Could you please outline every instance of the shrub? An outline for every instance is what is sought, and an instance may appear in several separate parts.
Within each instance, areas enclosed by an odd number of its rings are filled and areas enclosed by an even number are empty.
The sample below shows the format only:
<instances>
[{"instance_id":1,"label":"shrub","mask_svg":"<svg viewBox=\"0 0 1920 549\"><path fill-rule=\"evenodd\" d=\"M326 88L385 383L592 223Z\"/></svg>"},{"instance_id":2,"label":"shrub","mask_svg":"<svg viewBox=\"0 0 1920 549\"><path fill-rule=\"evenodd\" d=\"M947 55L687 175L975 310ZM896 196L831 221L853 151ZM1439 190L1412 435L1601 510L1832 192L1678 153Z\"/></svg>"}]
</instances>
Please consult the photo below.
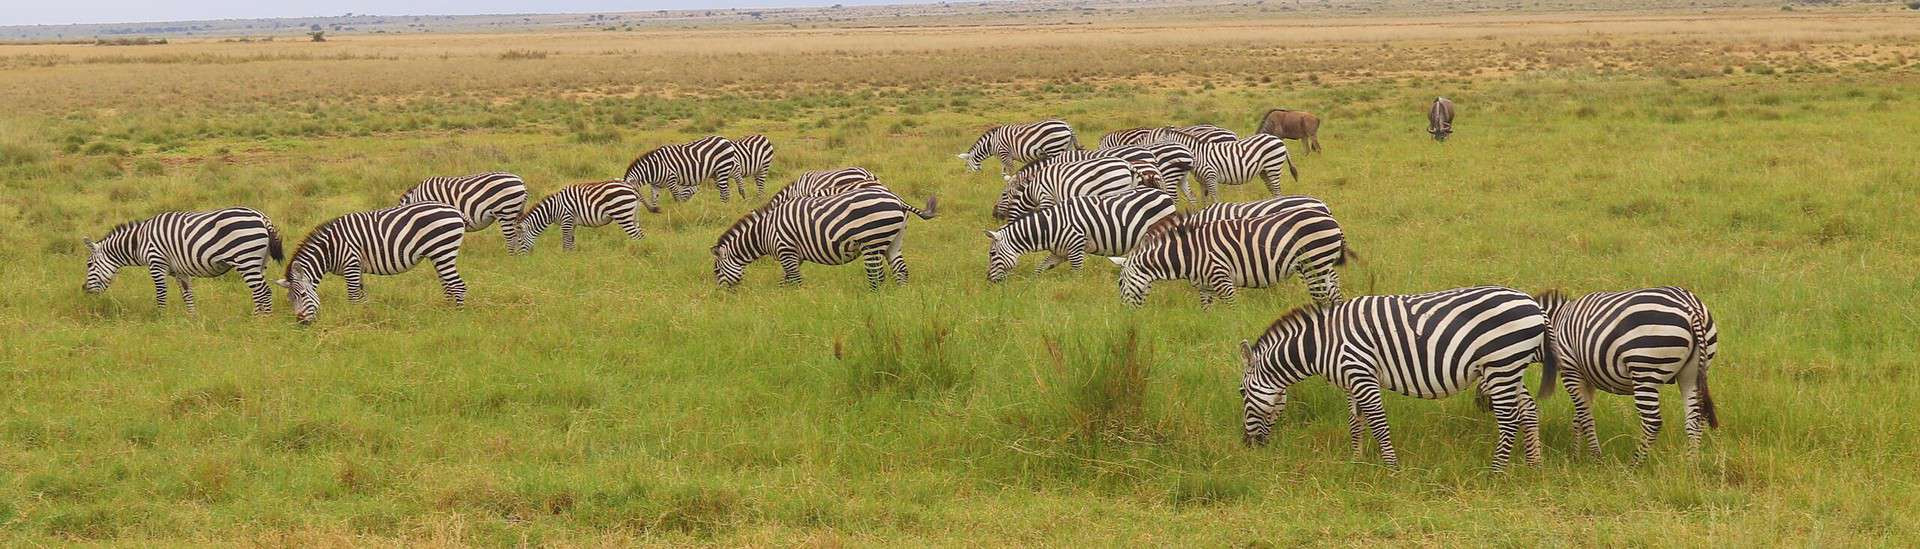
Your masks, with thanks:
<instances>
[{"instance_id":1,"label":"shrub","mask_svg":"<svg viewBox=\"0 0 1920 549\"><path fill-rule=\"evenodd\" d=\"M500 54L499 59L504 60L536 60L548 58L549 53L545 51L531 50L510 50Z\"/></svg>"}]
</instances>

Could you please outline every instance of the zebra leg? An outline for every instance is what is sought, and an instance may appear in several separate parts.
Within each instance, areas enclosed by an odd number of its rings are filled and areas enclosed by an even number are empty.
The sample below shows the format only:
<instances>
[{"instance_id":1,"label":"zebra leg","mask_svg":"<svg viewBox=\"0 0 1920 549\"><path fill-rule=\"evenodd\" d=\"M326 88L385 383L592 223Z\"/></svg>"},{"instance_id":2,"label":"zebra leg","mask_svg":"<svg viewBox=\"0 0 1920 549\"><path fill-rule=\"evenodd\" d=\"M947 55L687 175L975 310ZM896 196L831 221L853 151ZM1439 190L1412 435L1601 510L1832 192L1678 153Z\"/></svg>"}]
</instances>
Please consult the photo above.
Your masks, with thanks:
<instances>
[{"instance_id":1,"label":"zebra leg","mask_svg":"<svg viewBox=\"0 0 1920 549\"><path fill-rule=\"evenodd\" d=\"M195 312L196 308L195 300L188 277L184 275L176 275L175 278L179 284L182 301L187 312L191 314Z\"/></svg>"},{"instance_id":2,"label":"zebra leg","mask_svg":"<svg viewBox=\"0 0 1920 549\"><path fill-rule=\"evenodd\" d=\"M1282 195L1278 174L1274 171L1268 171L1261 174L1264 183L1270 194L1277 197Z\"/></svg>"},{"instance_id":3,"label":"zebra leg","mask_svg":"<svg viewBox=\"0 0 1920 549\"><path fill-rule=\"evenodd\" d=\"M493 214L498 221L501 232L506 241L507 248L509 255L517 255L518 251L515 246L517 231L517 223L513 221L518 218L517 213L509 210L504 210Z\"/></svg>"},{"instance_id":4,"label":"zebra leg","mask_svg":"<svg viewBox=\"0 0 1920 549\"><path fill-rule=\"evenodd\" d=\"M870 290L877 290L886 279L885 252L876 250L863 254L862 258Z\"/></svg>"},{"instance_id":5,"label":"zebra leg","mask_svg":"<svg viewBox=\"0 0 1920 549\"><path fill-rule=\"evenodd\" d=\"M1054 268L1067 259L1057 253L1049 253L1049 255L1040 262L1033 271L1037 274L1045 272Z\"/></svg>"},{"instance_id":6,"label":"zebra leg","mask_svg":"<svg viewBox=\"0 0 1920 549\"><path fill-rule=\"evenodd\" d=\"M768 176L768 169L762 169L755 174L756 192L756 196L765 197L765 183Z\"/></svg>"},{"instance_id":7,"label":"zebra leg","mask_svg":"<svg viewBox=\"0 0 1920 549\"><path fill-rule=\"evenodd\" d=\"M165 264L156 261L149 263L149 273L154 284L156 303L156 309L164 311L167 304L167 287L166 280L167 276Z\"/></svg>"},{"instance_id":8,"label":"zebra leg","mask_svg":"<svg viewBox=\"0 0 1920 549\"><path fill-rule=\"evenodd\" d=\"M235 267L250 290L254 305L254 314L259 315L270 314L272 309L272 296L271 291L265 280L264 264L249 262Z\"/></svg>"},{"instance_id":9,"label":"zebra leg","mask_svg":"<svg viewBox=\"0 0 1920 549\"><path fill-rule=\"evenodd\" d=\"M897 236L887 249L886 256L893 271L896 284L905 286L909 279L909 271L902 252L902 238Z\"/></svg>"},{"instance_id":10,"label":"zebra leg","mask_svg":"<svg viewBox=\"0 0 1920 549\"><path fill-rule=\"evenodd\" d=\"M1511 387L1495 386L1491 374L1481 380L1480 391L1490 399L1497 424L1498 435L1490 468L1497 473L1504 472L1510 459L1514 442L1519 430L1520 404Z\"/></svg>"},{"instance_id":11,"label":"zebra leg","mask_svg":"<svg viewBox=\"0 0 1920 549\"><path fill-rule=\"evenodd\" d=\"M1352 460L1358 461L1364 457L1363 439L1365 427L1362 418L1362 413L1358 406L1358 399L1349 397L1349 431Z\"/></svg>"},{"instance_id":12,"label":"zebra leg","mask_svg":"<svg viewBox=\"0 0 1920 549\"><path fill-rule=\"evenodd\" d=\"M433 260L436 271L443 283L443 290L447 299L456 306L464 305L464 299L467 293L467 287L458 272L456 262L457 252L442 258L437 258Z\"/></svg>"},{"instance_id":13,"label":"zebra leg","mask_svg":"<svg viewBox=\"0 0 1920 549\"><path fill-rule=\"evenodd\" d=\"M1636 408L1640 416L1643 430L1642 435L1632 459L1633 464L1640 464L1647 455L1661 428L1659 382L1648 378L1636 379L1633 396Z\"/></svg>"},{"instance_id":14,"label":"zebra leg","mask_svg":"<svg viewBox=\"0 0 1920 549\"><path fill-rule=\"evenodd\" d=\"M998 154L1001 164L1003 177L1009 175L1014 168L1014 162L1011 151L1002 149Z\"/></svg>"},{"instance_id":15,"label":"zebra leg","mask_svg":"<svg viewBox=\"0 0 1920 549\"><path fill-rule=\"evenodd\" d=\"M1519 422L1526 463L1530 466L1539 466L1543 459L1543 444L1541 438L1538 406L1536 400L1527 391L1523 384L1515 389L1520 397Z\"/></svg>"},{"instance_id":16,"label":"zebra leg","mask_svg":"<svg viewBox=\"0 0 1920 549\"><path fill-rule=\"evenodd\" d=\"M564 250L571 251L574 249L574 230L576 225L573 217L570 215L562 217L560 224L562 233L562 245Z\"/></svg>"},{"instance_id":17,"label":"zebra leg","mask_svg":"<svg viewBox=\"0 0 1920 549\"><path fill-rule=\"evenodd\" d=\"M1349 393L1352 407L1364 414L1368 426L1379 445L1383 461L1389 468L1398 469L1397 455L1390 441L1390 433L1378 384L1370 377L1353 380Z\"/></svg>"},{"instance_id":18,"label":"zebra leg","mask_svg":"<svg viewBox=\"0 0 1920 549\"><path fill-rule=\"evenodd\" d=\"M800 259L796 251L787 247L780 247L777 252L777 257L783 272L783 279L782 284L789 285L798 285L803 281L799 271Z\"/></svg>"},{"instance_id":19,"label":"zebra leg","mask_svg":"<svg viewBox=\"0 0 1920 549\"><path fill-rule=\"evenodd\" d=\"M633 213L627 213L616 218L615 222L619 225L620 229L631 239L635 240L639 240L644 237L644 233L638 223Z\"/></svg>"},{"instance_id":20,"label":"zebra leg","mask_svg":"<svg viewBox=\"0 0 1920 549\"><path fill-rule=\"evenodd\" d=\"M1331 305L1339 302L1341 298L1338 273L1331 264L1322 264L1318 266L1309 266L1307 259L1303 258L1299 262L1298 272L1307 285L1307 289L1313 302L1317 305Z\"/></svg>"},{"instance_id":21,"label":"zebra leg","mask_svg":"<svg viewBox=\"0 0 1920 549\"><path fill-rule=\"evenodd\" d=\"M1208 276L1208 282L1212 294L1218 297L1220 301L1230 305L1234 303L1237 291L1226 266L1215 263Z\"/></svg>"},{"instance_id":22,"label":"zebra leg","mask_svg":"<svg viewBox=\"0 0 1920 549\"><path fill-rule=\"evenodd\" d=\"M1683 369L1676 380L1683 398L1685 414L1684 427L1687 435L1688 451L1689 456L1697 456L1705 423L1703 403L1701 398L1696 375L1690 370Z\"/></svg>"},{"instance_id":23,"label":"zebra leg","mask_svg":"<svg viewBox=\"0 0 1920 549\"><path fill-rule=\"evenodd\" d=\"M1568 393L1574 409L1573 427L1575 436L1584 440L1591 456L1597 458L1601 455L1601 448L1591 408L1594 390L1579 379L1563 372L1561 380L1563 386ZM1562 360L1563 367L1572 367Z\"/></svg>"}]
</instances>

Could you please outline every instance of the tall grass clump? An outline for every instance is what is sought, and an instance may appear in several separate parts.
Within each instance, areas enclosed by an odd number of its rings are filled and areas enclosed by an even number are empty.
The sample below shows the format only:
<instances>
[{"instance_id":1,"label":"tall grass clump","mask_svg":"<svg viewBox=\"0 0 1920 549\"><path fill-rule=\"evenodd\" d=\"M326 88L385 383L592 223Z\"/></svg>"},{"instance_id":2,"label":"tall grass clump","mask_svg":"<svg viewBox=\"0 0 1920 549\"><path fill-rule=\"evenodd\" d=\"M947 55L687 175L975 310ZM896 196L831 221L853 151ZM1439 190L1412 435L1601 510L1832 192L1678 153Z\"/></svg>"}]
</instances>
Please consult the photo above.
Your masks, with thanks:
<instances>
[{"instance_id":1,"label":"tall grass clump","mask_svg":"<svg viewBox=\"0 0 1920 549\"><path fill-rule=\"evenodd\" d=\"M1135 328L1129 327L1118 334L1083 337L1069 345L1063 345L1059 336L1046 339L1046 349L1057 370L1066 373L1067 382L1061 385L1062 394L1058 400L1064 406L1062 418L1070 438L1087 443L1119 442L1124 443L1150 442L1160 438L1146 414L1151 358L1149 349L1142 343Z\"/></svg>"},{"instance_id":2,"label":"tall grass clump","mask_svg":"<svg viewBox=\"0 0 1920 549\"><path fill-rule=\"evenodd\" d=\"M973 379L972 369L955 360L950 351L951 328L937 320L923 325L910 324L904 329L899 322L867 318L851 339L835 338L834 356L843 364L847 385L855 395L866 396L889 391L910 398L939 395L963 388Z\"/></svg>"}]
</instances>

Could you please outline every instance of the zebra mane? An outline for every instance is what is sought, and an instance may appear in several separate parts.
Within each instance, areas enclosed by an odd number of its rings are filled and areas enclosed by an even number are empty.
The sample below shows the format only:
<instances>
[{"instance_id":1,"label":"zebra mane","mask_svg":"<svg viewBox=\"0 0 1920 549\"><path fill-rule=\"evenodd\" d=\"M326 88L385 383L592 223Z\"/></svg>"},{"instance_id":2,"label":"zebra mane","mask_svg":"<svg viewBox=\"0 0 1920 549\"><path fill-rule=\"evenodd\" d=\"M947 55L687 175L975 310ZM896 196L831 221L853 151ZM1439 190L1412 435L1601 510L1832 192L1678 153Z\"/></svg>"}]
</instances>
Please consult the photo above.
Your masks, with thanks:
<instances>
[{"instance_id":1,"label":"zebra mane","mask_svg":"<svg viewBox=\"0 0 1920 549\"><path fill-rule=\"evenodd\" d=\"M101 240L101 242L121 234L129 233L137 226L147 220L134 220L120 223L111 228Z\"/></svg>"},{"instance_id":2,"label":"zebra mane","mask_svg":"<svg viewBox=\"0 0 1920 549\"><path fill-rule=\"evenodd\" d=\"M664 146L659 146L640 155L631 162L623 173L623 177L628 174L631 174L634 169L643 162L646 161L666 147Z\"/></svg>"},{"instance_id":3,"label":"zebra mane","mask_svg":"<svg viewBox=\"0 0 1920 549\"><path fill-rule=\"evenodd\" d=\"M1324 306L1313 304L1308 304L1295 307L1274 320L1262 334L1255 344L1257 348L1260 343L1264 342L1275 329L1286 324L1318 314L1323 310Z\"/></svg>"},{"instance_id":4,"label":"zebra mane","mask_svg":"<svg viewBox=\"0 0 1920 549\"><path fill-rule=\"evenodd\" d=\"M1139 243L1143 244L1174 235L1183 234L1195 226L1204 223L1200 216L1187 213L1174 213L1163 218L1147 228L1142 234Z\"/></svg>"},{"instance_id":5,"label":"zebra mane","mask_svg":"<svg viewBox=\"0 0 1920 549\"><path fill-rule=\"evenodd\" d=\"M750 211L739 218L725 230L722 232L720 241L715 244L715 249L729 241L730 237L738 238L735 236L742 233L740 231L742 227L751 221L755 220L764 214L767 208L763 206Z\"/></svg>"},{"instance_id":6,"label":"zebra mane","mask_svg":"<svg viewBox=\"0 0 1920 549\"><path fill-rule=\"evenodd\" d=\"M324 229L347 216L343 215L331 219L318 225L304 236L298 245L293 248L293 253L289 254L285 266L286 270L283 274L283 278L287 280L292 280L292 273L293 267L296 263L295 258L299 257L301 251L307 249L308 246Z\"/></svg>"}]
</instances>

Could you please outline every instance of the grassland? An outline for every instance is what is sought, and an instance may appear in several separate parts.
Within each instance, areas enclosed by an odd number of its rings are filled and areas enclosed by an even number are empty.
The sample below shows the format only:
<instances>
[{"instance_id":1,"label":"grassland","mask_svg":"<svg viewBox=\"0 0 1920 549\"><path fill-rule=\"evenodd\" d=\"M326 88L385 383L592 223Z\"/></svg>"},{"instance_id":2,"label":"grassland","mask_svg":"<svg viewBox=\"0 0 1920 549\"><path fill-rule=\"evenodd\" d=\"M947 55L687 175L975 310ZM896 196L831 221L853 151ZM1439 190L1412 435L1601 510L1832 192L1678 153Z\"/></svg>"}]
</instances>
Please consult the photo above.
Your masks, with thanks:
<instances>
[{"instance_id":1,"label":"grassland","mask_svg":"<svg viewBox=\"0 0 1920 549\"><path fill-rule=\"evenodd\" d=\"M344 38L322 44L192 42L118 49L69 44L0 47L0 318L0 540L19 543L591 544L1290 545L1914 545L1918 429L1903 408L1920 397L1913 342L1920 338L1920 162L1913 154L1920 125L1920 18L1883 9L1769 11L1147 22L1048 27L794 30L736 29ZM1260 110L1283 105L1322 113L1325 154L1302 157L1299 191L1331 202L1365 261L1347 271L1350 292L1408 292L1484 283L1581 291L1668 284L1690 286L1716 311L1724 338L1713 385L1725 424L1692 459L1672 427L1646 466L1626 467L1634 425L1626 399L1606 398L1597 412L1608 457L1576 459L1564 394L1545 402L1546 465L1487 474L1494 425L1468 401L1388 400L1405 470L1347 458L1342 397L1322 382L1300 386L1270 448L1241 447L1234 344L1306 298L1300 287L1244 292L1238 305L1201 309L1191 288L1163 283L1139 310L1120 306L1108 266L986 283L983 236L997 177L965 174L953 156L988 124L1060 115L1091 141L1108 128L1209 121L1247 132ZM714 288L706 247L747 206L700 197L641 219L649 238L629 243L614 229L587 230L573 254L546 241L533 257L508 257L494 231L472 234L461 264L473 291L464 310L444 306L428 272L370 279L368 304L350 305L329 281L320 322L300 329L287 313L252 319L237 277L198 283L200 313L154 312L145 276L130 269L104 297L81 294L82 238L155 211L250 204L295 236L339 213L385 205L419 177L506 168L538 191L614 174L640 149L693 136L752 132L775 138L777 180L816 168L865 165L913 200L939 193L942 217L909 227L913 285L868 293L857 267L806 266L804 287L778 287L777 267L756 264L737 292ZM1423 134L1425 102L1442 93L1459 103L1458 134L1442 146Z\"/></svg>"}]
</instances>

